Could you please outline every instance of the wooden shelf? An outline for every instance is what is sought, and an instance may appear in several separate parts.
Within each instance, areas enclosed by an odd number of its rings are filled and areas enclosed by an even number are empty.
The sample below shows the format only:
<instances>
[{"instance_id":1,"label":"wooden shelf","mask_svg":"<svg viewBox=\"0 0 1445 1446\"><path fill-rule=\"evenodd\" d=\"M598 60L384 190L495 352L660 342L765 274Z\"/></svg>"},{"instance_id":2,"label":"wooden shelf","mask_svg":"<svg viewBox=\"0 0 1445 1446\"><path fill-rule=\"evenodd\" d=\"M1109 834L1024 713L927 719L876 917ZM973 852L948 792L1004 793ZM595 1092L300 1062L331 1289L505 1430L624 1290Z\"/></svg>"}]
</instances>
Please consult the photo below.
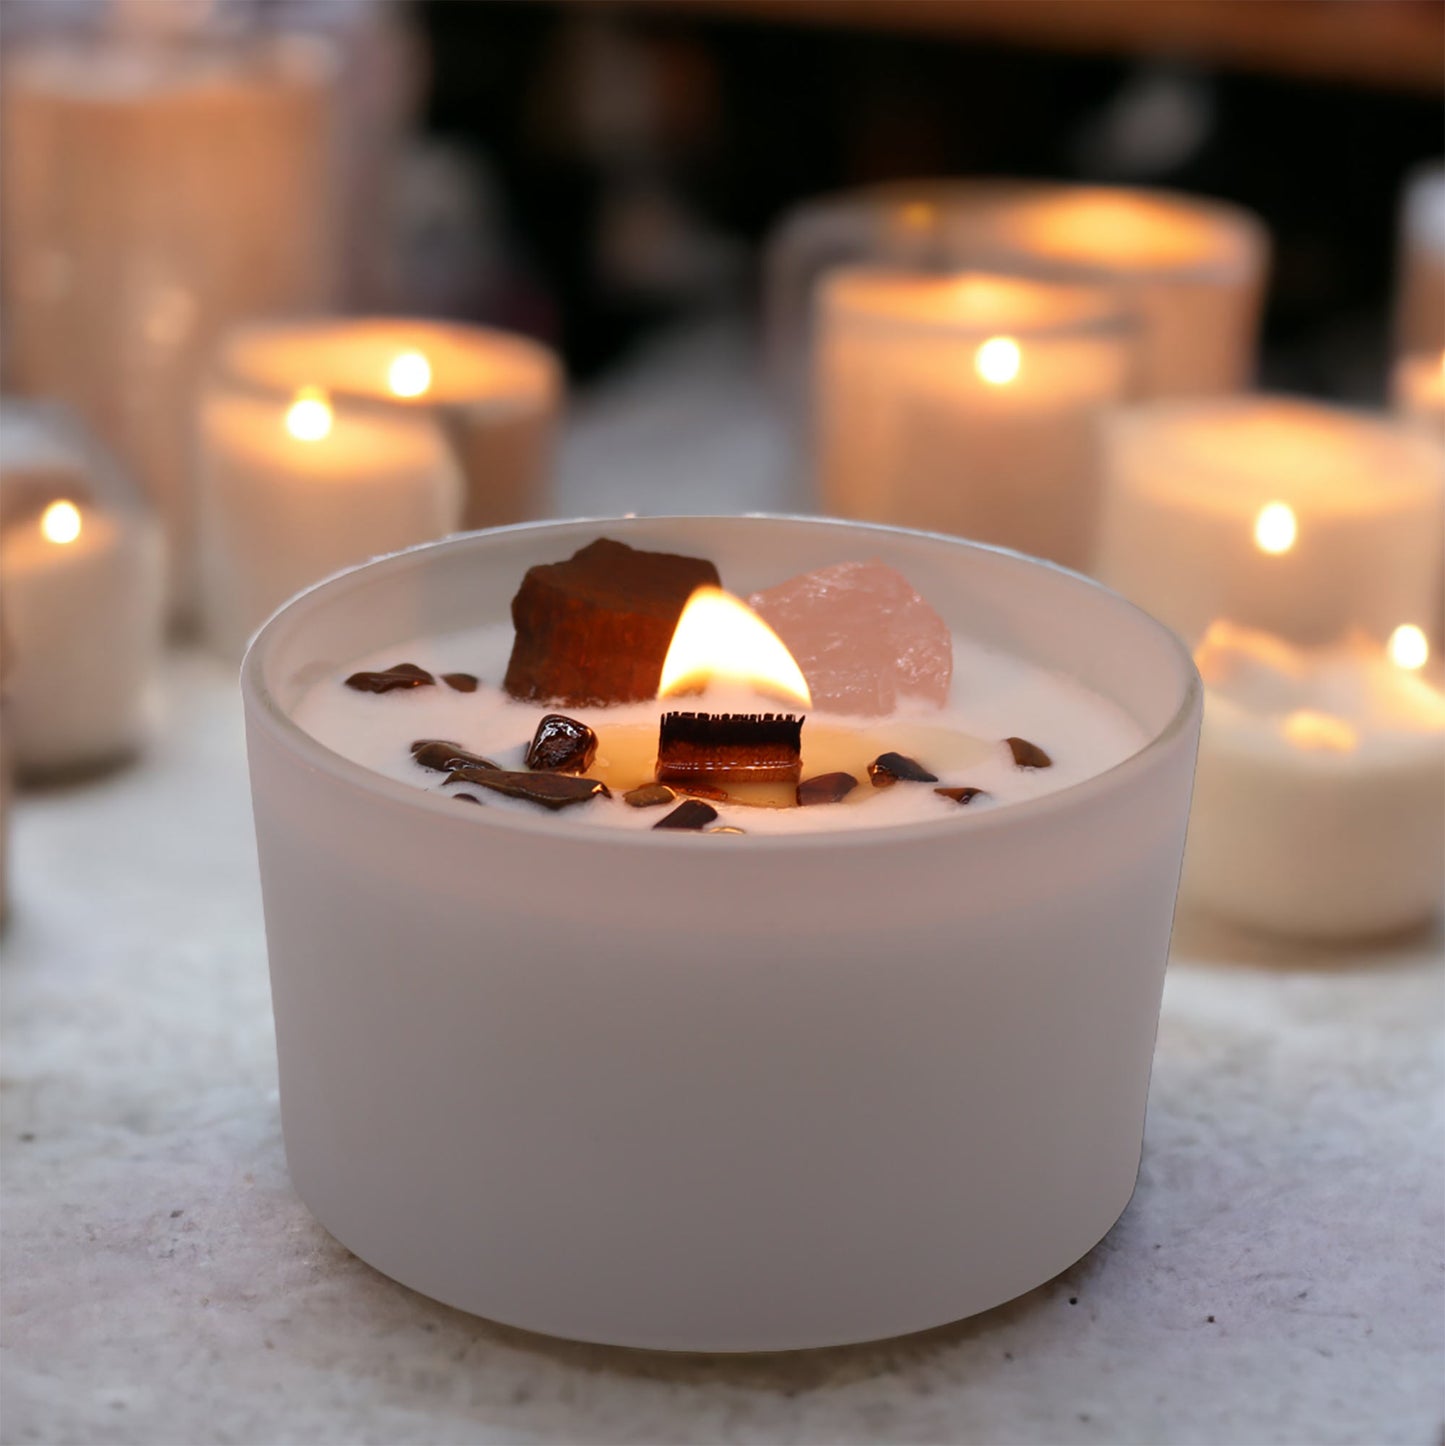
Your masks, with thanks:
<instances>
[{"instance_id":1,"label":"wooden shelf","mask_svg":"<svg viewBox=\"0 0 1445 1446\"><path fill-rule=\"evenodd\" d=\"M1445 92L1445 0L624 0L624 8L703 12L720 17L1002 41L1041 48L1184 58L1246 70L1416 92Z\"/></svg>"}]
</instances>

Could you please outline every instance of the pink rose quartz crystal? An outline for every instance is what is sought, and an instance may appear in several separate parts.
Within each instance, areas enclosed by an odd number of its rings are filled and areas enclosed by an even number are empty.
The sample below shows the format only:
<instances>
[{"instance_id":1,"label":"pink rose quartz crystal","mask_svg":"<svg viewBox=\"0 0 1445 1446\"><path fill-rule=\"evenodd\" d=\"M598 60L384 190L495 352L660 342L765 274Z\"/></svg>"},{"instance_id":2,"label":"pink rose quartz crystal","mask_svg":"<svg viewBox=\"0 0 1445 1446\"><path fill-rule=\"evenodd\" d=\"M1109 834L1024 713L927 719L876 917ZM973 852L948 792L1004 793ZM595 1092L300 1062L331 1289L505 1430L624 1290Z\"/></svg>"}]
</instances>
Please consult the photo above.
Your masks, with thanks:
<instances>
[{"instance_id":1,"label":"pink rose quartz crystal","mask_svg":"<svg viewBox=\"0 0 1445 1446\"><path fill-rule=\"evenodd\" d=\"M948 626L901 574L877 560L840 563L795 577L751 596L750 605L772 626L795 657L809 684L815 709L873 717L892 712L901 697L921 698L941 707L947 700L952 674L952 640Z\"/></svg>"}]
</instances>

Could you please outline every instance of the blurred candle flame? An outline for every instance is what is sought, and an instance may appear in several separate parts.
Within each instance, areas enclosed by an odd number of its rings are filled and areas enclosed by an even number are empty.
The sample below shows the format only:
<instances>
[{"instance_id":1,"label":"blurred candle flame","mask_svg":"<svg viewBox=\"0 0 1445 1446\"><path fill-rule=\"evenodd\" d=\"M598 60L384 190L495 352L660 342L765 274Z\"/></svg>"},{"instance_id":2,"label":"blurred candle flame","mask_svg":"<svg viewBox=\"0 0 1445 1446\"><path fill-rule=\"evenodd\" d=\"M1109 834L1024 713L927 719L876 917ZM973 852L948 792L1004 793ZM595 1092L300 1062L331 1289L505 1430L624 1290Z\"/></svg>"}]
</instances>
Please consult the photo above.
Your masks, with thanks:
<instances>
[{"instance_id":1,"label":"blurred candle flame","mask_svg":"<svg viewBox=\"0 0 1445 1446\"><path fill-rule=\"evenodd\" d=\"M662 698L703 689L713 680L735 683L807 708L811 703L810 690L799 666L774 630L741 600L719 588L703 587L694 590L680 617L663 666L658 696Z\"/></svg>"},{"instance_id":2,"label":"blurred candle flame","mask_svg":"<svg viewBox=\"0 0 1445 1446\"><path fill-rule=\"evenodd\" d=\"M1255 521L1254 530L1254 539L1259 549L1267 554L1278 555L1286 553L1294 546L1298 531L1296 516L1291 508L1283 502L1271 502L1261 509Z\"/></svg>"},{"instance_id":3,"label":"blurred candle flame","mask_svg":"<svg viewBox=\"0 0 1445 1446\"><path fill-rule=\"evenodd\" d=\"M64 545L76 541L82 531L82 516L75 504L68 500L60 500L52 503L44 510L40 520L40 532L51 544Z\"/></svg>"},{"instance_id":4,"label":"blurred candle flame","mask_svg":"<svg viewBox=\"0 0 1445 1446\"><path fill-rule=\"evenodd\" d=\"M1387 652L1390 659L1397 667L1412 671L1422 669L1430 657L1429 642L1423 630L1414 624L1402 624L1393 631L1387 643Z\"/></svg>"},{"instance_id":5,"label":"blurred candle flame","mask_svg":"<svg viewBox=\"0 0 1445 1446\"><path fill-rule=\"evenodd\" d=\"M979 346L975 356L975 369L979 377L988 384L995 386L1007 385L1017 377L1021 368L1021 350L1017 342L1011 337L999 336L988 339Z\"/></svg>"},{"instance_id":6,"label":"blurred candle flame","mask_svg":"<svg viewBox=\"0 0 1445 1446\"><path fill-rule=\"evenodd\" d=\"M333 412L322 389L315 387L302 387L297 393L286 414L285 421L286 430L297 440L311 442L323 440L331 432L333 423Z\"/></svg>"},{"instance_id":7,"label":"blurred candle flame","mask_svg":"<svg viewBox=\"0 0 1445 1446\"><path fill-rule=\"evenodd\" d=\"M388 383L393 393L399 397L410 398L421 396L429 389L432 378L432 370L426 357L420 351L410 350L398 354L391 363L388 374Z\"/></svg>"}]
</instances>

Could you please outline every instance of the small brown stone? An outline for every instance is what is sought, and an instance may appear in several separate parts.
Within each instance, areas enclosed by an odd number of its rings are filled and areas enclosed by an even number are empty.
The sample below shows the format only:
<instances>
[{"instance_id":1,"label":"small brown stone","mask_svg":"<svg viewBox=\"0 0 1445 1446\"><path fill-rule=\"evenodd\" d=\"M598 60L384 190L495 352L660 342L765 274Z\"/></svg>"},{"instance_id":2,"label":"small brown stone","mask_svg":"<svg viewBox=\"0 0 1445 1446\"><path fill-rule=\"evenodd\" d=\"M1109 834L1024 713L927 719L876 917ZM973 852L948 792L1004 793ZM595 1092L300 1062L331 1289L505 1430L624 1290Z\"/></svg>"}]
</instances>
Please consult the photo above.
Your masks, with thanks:
<instances>
[{"instance_id":1,"label":"small brown stone","mask_svg":"<svg viewBox=\"0 0 1445 1446\"><path fill-rule=\"evenodd\" d=\"M526 766L532 770L579 774L585 773L595 759L598 743L596 732L587 725L562 714L546 714L538 724L526 756Z\"/></svg>"},{"instance_id":2,"label":"small brown stone","mask_svg":"<svg viewBox=\"0 0 1445 1446\"><path fill-rule=\"evenodd\" d=\"M869 777L874 787L888 787L899 781L938 782L937 776L926 769L915 760L895 752L885 752L868 765Z\"/></svg>"},{"instance_id":3,"label":"small brown stone","mask_svg":"<svg viewBox=\"0 0 1445 1446\"><path fill-rule=\"evenodd\" d=\"M448 796L460 801L476 804L481 804L481 799L475 795L466 793L456 793Z\"/></svg>"},{"instance_id":4,"label":"small brown stone","mask_svg":"<svg viewBox=\"0 0 1445 1446\"><path fill-rule=\"evenodd\" d=\"M444 740L423 740L415 740L411 746L412 759L420 766L437 772L448 772L465 767L497 769L498 765L492 761L467 750L460 745Z\"/></svg>"},{"instance_id":5,"label":"small brown stone","mask_svg":"<svg viewBox=\"0 0 1445 1446\"><path fill-rule=\"evenodd\" d=\"M640 808L659 806L672 803L676 800L677 794L671 787L661 784L649 784L632 789L623 794L624 802L633 807Z\"/></svg>"},{"instance_id":6,"label":"small brown stone","mask_svg":"<svg viewBox=\"0 0 1445 1446\"><path fill-rule=\"evenodd\" d=\"M701 800L687 798L672 811L653 825L653 830L680 830L699 831L718 817L717 811L709 804Z\"/></svg>"},{"instance_id":7,"label":"small brown stone","mask_svg":"<svg viewBox=\"0 0 1445 1446\"><path fill-rule=\"evenodd\" d=\"M556 810L600 796L611 796L603 782L560 773L524 772L466 767L454 771L447 779L448 783L463 782L479 785L491 790Z\"/></svg>"},{"instance_id":8,"label":"small brown stone","mask_svg":"<svg viewBox=\"0 0 1445 1446\"><path fill-rule=\"evenodd\" d=\"M463 693L472 693L476 691L479 685L479 678L475 675L463 672L453 672L442 675L442 681L453 690Z\"/></svg>"},{"instance_id":9,"label":"small brown stone","mask_svg":"<svg viewBox=\"0 0 1445 1446\"><path fill-rule=\"evenodd\" d=\"M857 787L858 779L845 772L831 772L804 780L797 786L797 802L801 806L838 803Z\"/></svg>"},{"instance_id":10,"label":"small brown stone","mask_svg":"<svg viewBox=\"0 0 1445 1446\"><path fill-rule=\"evenodd\" d=\"M972 786L959 786L955 787L938 787L933 792L950 799L961 805L967 805L977 798L990 796L983 790Z\"/></svg>"},{"instance_id":11,"label":"small brown stone","mask_svg":"<svg viewBox=\"0 0 1445 1446\"><path fill-rule=\"evenodd\" d=\"M1018 737L1009 737L1005 741L1011 752L1015 764L1020 767L1033 769L1050 767L1052 763L1051 757L1038 745Z\"/></svg>"},{"instance_id":12,"label":"small brown stone","mask_svg":"<svg viewBox=\"0 0 1445 1446\"><path fill-rule=\"evenodd\" d=\"M416 665L409 663L399 663L385 670L356 672L345 680L346 686L359 691L381 694L397 690L407 690L436 684L433 675Z\"/></svg>"}]
</instances>

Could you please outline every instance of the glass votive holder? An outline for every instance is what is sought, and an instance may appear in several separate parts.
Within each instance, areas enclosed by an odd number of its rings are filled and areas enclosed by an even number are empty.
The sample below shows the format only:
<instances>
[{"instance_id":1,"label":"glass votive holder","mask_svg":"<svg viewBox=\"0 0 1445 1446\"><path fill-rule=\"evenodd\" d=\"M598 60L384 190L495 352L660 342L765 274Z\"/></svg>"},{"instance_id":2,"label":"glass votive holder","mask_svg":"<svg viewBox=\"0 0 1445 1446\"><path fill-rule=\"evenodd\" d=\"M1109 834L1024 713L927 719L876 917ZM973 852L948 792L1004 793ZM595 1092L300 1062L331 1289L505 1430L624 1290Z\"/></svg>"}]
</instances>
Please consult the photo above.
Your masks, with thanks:
<instances>
[{"instance_id":1,"label":"glass votive holder","mask_svg":"<svg viewBox=\"0 0 1445 1446\"><path fill-rule=\"evenodd\" d=\"M952 539L820 519L711 517L567 521L472 534L374 562L306 592L268 622L247 655L242 680L277 1033L282 1121L289 1169L299 1195L343 1244L394 1279L461 1308L540 1332L630 1346L724 1351L804 1348L901 1334L986 1309L1047 1280L1090 1248L1118 1218L1134 1187L1199 720L1199 677L1175 637L1112 593L1063 570ZM1128 713L1148 742L1113 768L1051 795L970 817L811 834L733 837L607 830L456 801L359 767L305 732L294 715L317 673L433 635L505 620L525 570L566 556L602 534L635 546L709 558L739 593L845 559L875 558L903 572L957 632L1077 680Z\"/></svg>"},{"instance_id":2,"label":"glass votive holder","mask_svg":"<svg viewBox=\"0 0 1445 1446\"><path fill-rule=\"evenodd\" d=\"M1268 230L1252 212L1216 200L1159 191L981 179L902 182L809 201L785 218L770 241L765 262L769 340L775 369L783 383L803 369L811 342L814 290L820 277L836 266L868 262L917 268L978 269L1121 287L1141 319L1139 389L1142 397L1234 391L1247 384L1254 373L1259 316L1269 257Z\"/></svg>"},{"instance_id":3,"label":"glass votive holder","mask_svg":"<svg viewBox=\"0 0 1445 1446\"><path fill-rule=\"evenodd\" d=\"M21 778L93 769L120 761L142 748L154 720L164 622L164 547L159 521L140 503L114 465L59 406L6 402L0 412L0 616L3 620L5 735L7 761Z\"/></svg>"},{"instance_id":4,"label":"glass votive holder","mask_svg":"<svg viewBox=\"0 0 1445 1446\"><path fill-rule=\"evenodd\" d=\"M818 296L813 415L817 498L828 513L961 535L1082 568L1092 555L1098 504L1097 418L1101 409L1128 398L1134 381L1136 329L1117 295L1106 289L976 273L951 275L844 267L823 278Z\"/></svg>"},{"instance_id":5,"label":"glass votive holder","mask_svg":"<svg viewBox=\"0 0 1445 1446\"><path fill-rule=\"evenodd\" d=\"M1154 403L1121 410L1104 421L1104 492L1094 574L1166 623L1194 647L1216 621L1257 629L1301 646L1327 644L1358 630L1382 645L1399 626L1427 627L1435 609L1442 548L1442 453L1430 438L1395 420L1278 395Z\"/></svg>"},{"instance_id":6,"label":"glass votive holder","mask_svg":"<svg viewBox=\"0 0 1445 1446\"><path fill-rule=\"evenodd\" d=\"M37 39L14 47L4 66L0 221L7 377L17 391L66 400L159 510L171 555L173 606L184 613L193 583L191 432L196 380L220 330L244 316L318 309L328 301L334 280L331 125L333 65L328 47L299 38L266 39L209 30L199 21L204 5L124 6L114 29Z\"/></svg>"}]
</instances>

